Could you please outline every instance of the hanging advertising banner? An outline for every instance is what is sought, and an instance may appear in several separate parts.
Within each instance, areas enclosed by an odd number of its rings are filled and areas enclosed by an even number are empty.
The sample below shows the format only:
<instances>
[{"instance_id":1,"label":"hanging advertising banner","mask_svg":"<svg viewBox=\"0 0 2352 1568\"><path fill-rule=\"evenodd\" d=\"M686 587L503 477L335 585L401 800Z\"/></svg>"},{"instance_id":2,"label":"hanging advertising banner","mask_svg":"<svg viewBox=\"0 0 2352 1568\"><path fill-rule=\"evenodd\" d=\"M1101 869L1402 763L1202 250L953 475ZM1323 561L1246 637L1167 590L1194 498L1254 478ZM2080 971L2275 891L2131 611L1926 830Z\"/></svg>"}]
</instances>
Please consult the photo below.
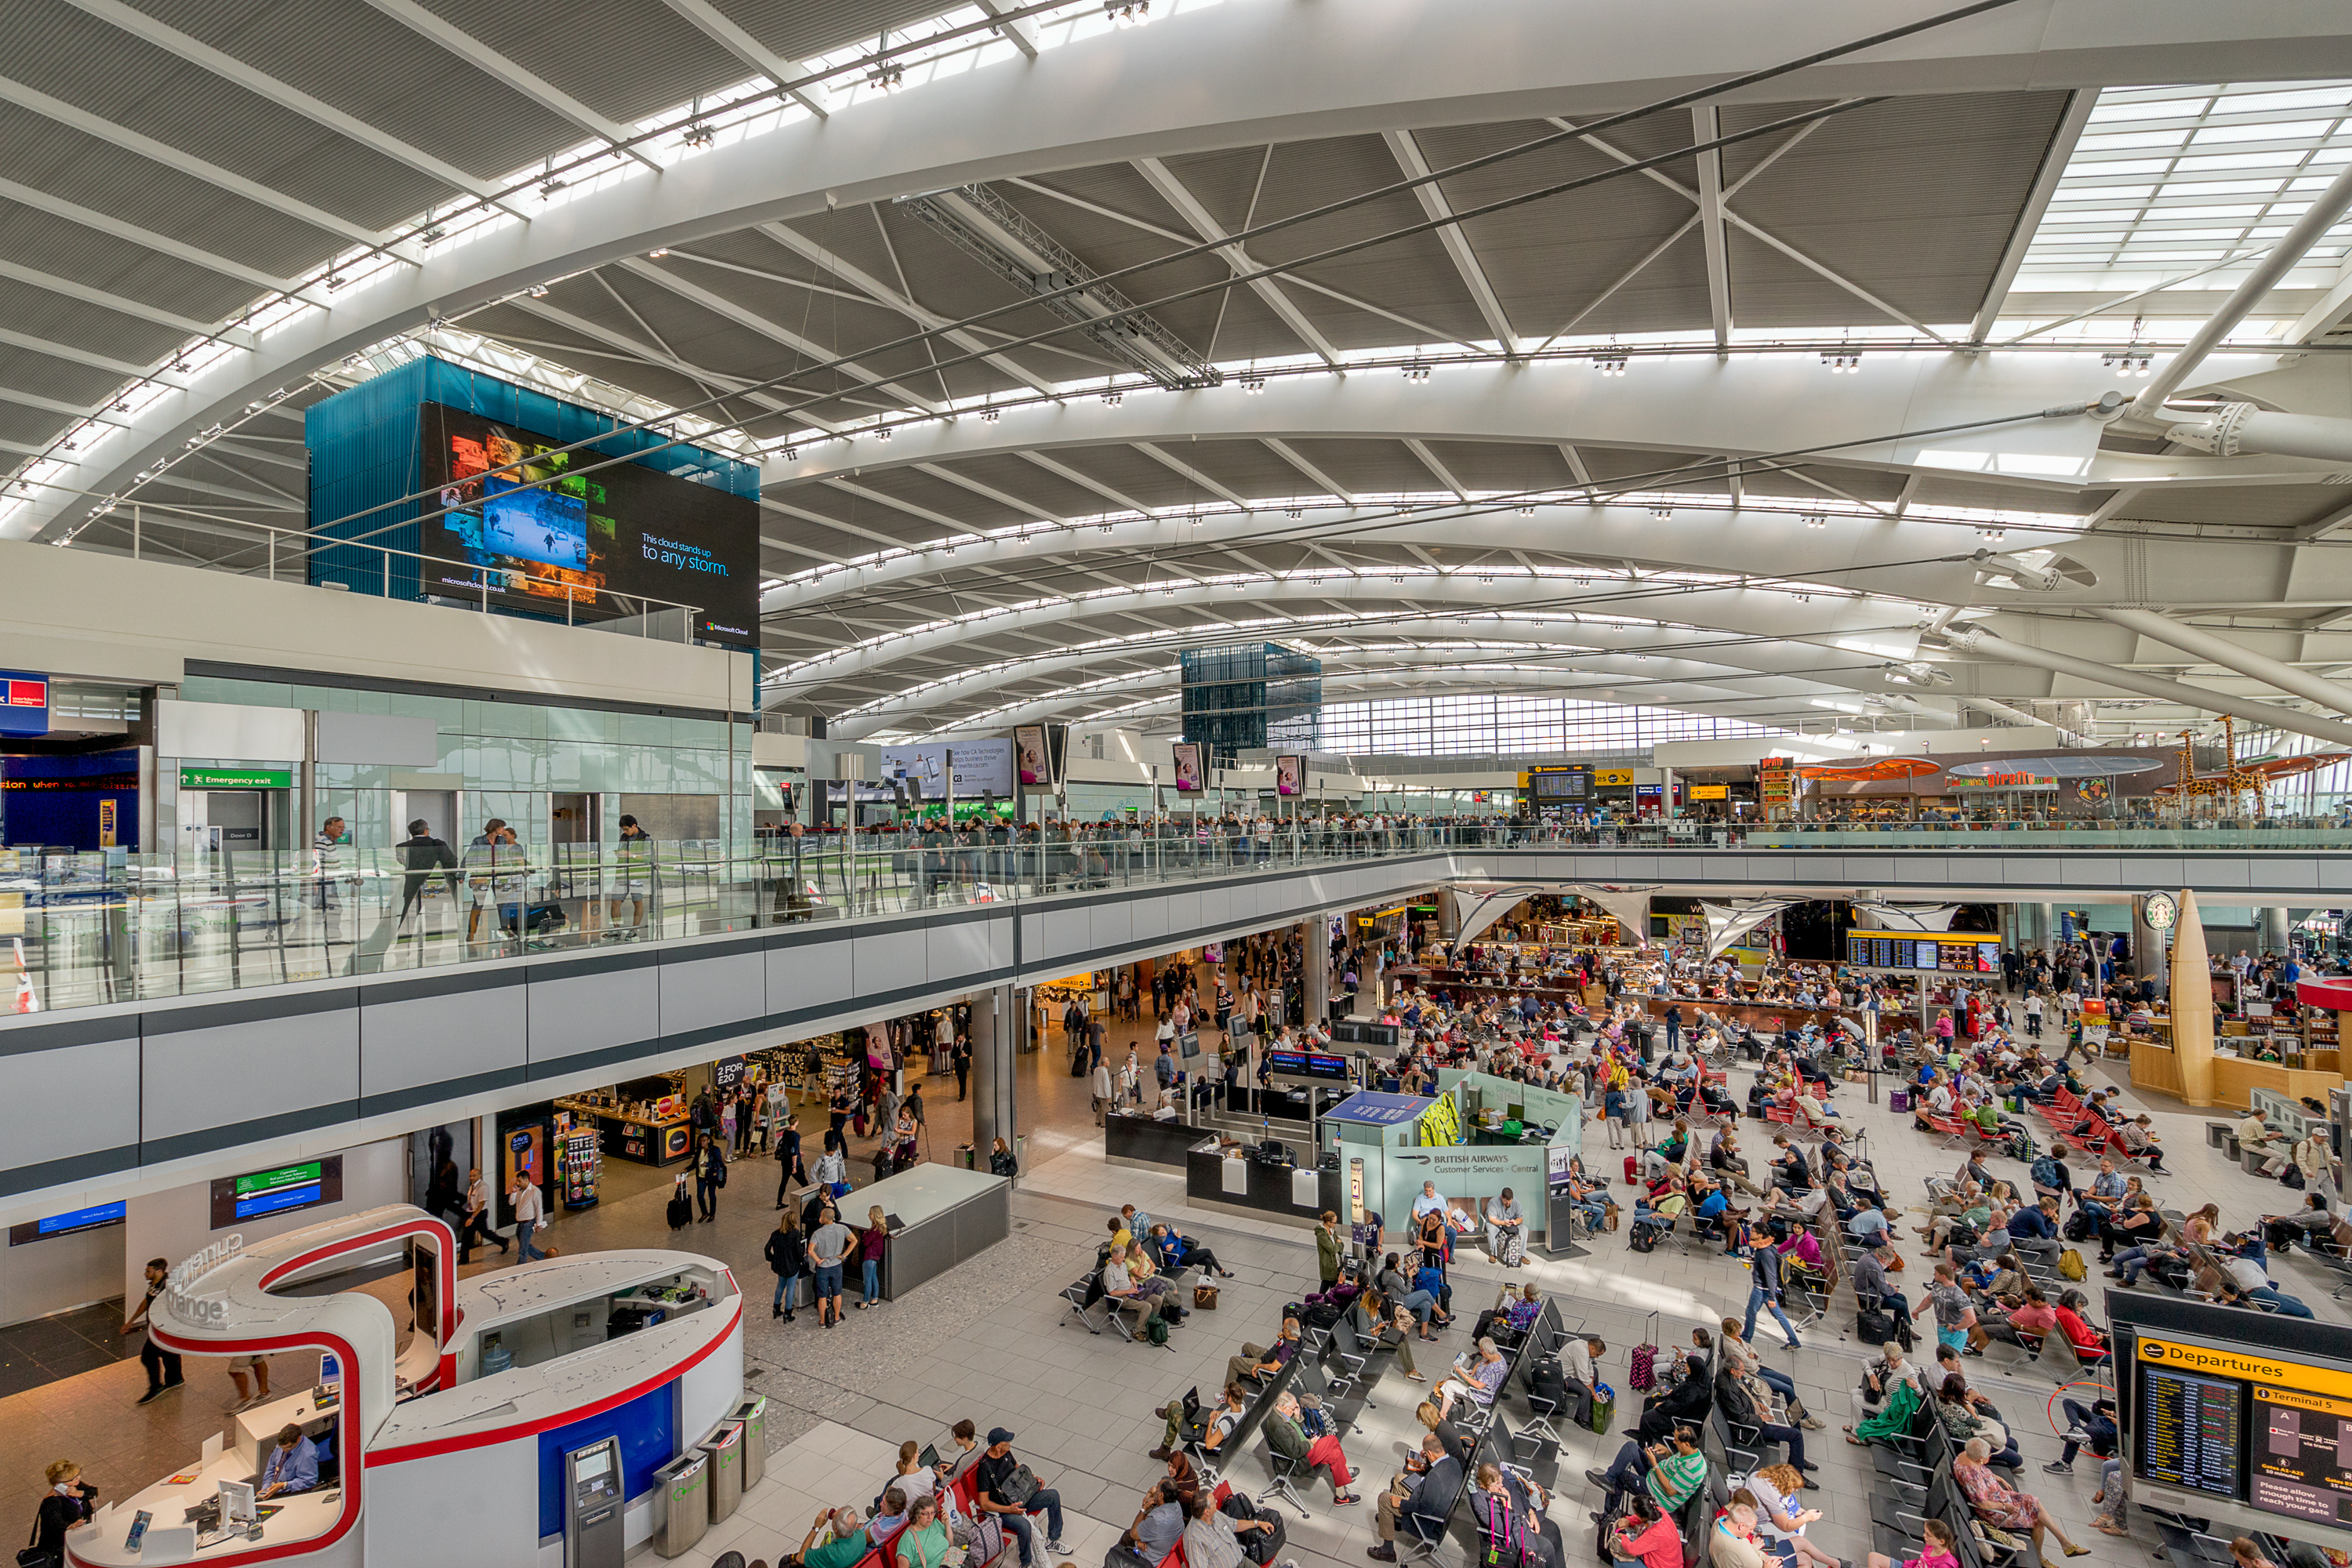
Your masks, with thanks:
<instances>
[{"instance_id":1,"label":"hanging advertising banner","mask_svg":"<svg viewBox=\"0 0 2352 1568\"><path fill-rule=\"evenodd\" d=\"M0 670L0 735L36 736L47 735L50 729L49 679L44 675Z\"/></svg>"},{"instance_id":2,"label":"hanging advertising banner","mask_svg":"<svg viewBox=\"0 0 2352 1568\"><path fill-rule=\"evenodd\" d=\"M1013 739L1019 781L1023 785L1051 788L1053 781L1053 772L1047 750L1045 725L1023 725L1014 727Z\"/></svg>"},{"instance_id":3,"label":"hanging advertising banner","mask_svg":"<svg viewBox=\"0 0 2352 1568\"><path fill-rule=\"evenodd\" d=\"M1276 793L1278 797L1297 796L1303 793L1304 771L1307 759L1304 755L1283 754L1276 757Z\"/></svg>"},{"instance_id":4,"label":"hanging advertising banner","mask_svg":"<svg viewBox=\"0 0 2352 1568\"><path fill-rule=\"evenodd\" d=\"M1200 742L1175 742L1171 748L1173 755L1176 790L1182 794L1198 794L1204 788L1204 745Z\"/></svg>"}]
</instances>

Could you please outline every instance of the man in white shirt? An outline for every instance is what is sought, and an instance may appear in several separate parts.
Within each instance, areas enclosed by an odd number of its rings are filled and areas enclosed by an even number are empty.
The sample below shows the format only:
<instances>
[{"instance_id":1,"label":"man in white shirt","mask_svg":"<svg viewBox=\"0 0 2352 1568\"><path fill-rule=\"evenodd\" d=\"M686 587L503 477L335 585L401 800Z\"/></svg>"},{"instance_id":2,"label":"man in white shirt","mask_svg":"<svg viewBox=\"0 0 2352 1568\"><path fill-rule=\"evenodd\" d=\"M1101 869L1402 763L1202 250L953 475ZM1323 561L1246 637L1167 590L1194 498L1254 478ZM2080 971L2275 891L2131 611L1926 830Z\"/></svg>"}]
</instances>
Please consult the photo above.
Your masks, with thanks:
<instances>
[{"instance_id":1,"label":"man in white shirt","mask_svg":"<svg viewBox=\"0 0 2352 1568\"><path fill-rule=\"evenodd\" d=\"M533 1249L533 1232L545 1215L541 1185L528 1171L519 1173L515 1186L507 1194L516 1219L516 1237L519 1247L518 1265L551 1256Z\"/></svg>"},{"instance_id":2,"label":"man in white shirt","mask_svg":"<svg viewBox=\"0 0 2352 1568\"><path fill-rule=\"evenodd\" d=\"M1416 1221L1431 1212L1444 1213L1447 1207L1445 1200L1437 1192L1433 1181L1425 1181L1420 1195L1415 1198L1412 1207L1412 1216Z\"/></svg>"},{"instance_id":3,"label":"man in white shirt","mask_svg":"<svg viewBox=\"0 0 2352 1568\"><path fill-rule=\"evenodd\" d=\"M1577 1426L1583 1426L1589 1422L1597 1383L1597 1363L1607 1348L1599 1337L1569 1337L1561 1342L1558 1352L1567 1381L1568 1415Z\"/></svg>"},{"instance_id":4,"label":"man in white shirt","mask_svg":"<svg viewBox=\"0 0 2352 1568\"><path fill-rule=\"evenodd\" d=\"M488 1184L478 1166L469 1169L466 1200L465 1228L458 1238L460 1248L459 1262L461 1266L468 1262L471 1247L477 1236L486 1244L495 1243L502 1255L509 1250L509 1243L489 1227Z\"/></svg>"},{"instance_id":5,"label":"man in white shirt","mask_svg":"<svg viewBox=\"0 0 2352 1568\"><path fill-rule=\"evenodd\" d=\"M1952 1111L1955 1102L1954 1091L1948 1082L1939 1079L1929 1092L1928 1102L1931 1109L1940 1115L1949 1115Z\"/></svg>"}]
</instances>

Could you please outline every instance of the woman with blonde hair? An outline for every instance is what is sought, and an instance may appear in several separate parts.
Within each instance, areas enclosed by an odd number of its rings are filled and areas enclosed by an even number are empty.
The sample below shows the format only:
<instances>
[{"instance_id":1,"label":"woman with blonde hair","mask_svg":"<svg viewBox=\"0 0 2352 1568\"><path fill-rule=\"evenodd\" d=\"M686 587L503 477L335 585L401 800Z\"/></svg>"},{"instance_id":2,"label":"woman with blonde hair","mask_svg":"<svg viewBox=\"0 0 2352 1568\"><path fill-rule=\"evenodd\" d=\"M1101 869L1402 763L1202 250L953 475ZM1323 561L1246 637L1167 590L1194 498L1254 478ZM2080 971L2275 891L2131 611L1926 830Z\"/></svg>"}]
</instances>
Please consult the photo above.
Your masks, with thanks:
<instances>
[{"instance_id":1,"label":"woman with blonde hair","mask_svg":"<svg viewBox=\"0 0 2352 1568\"><path fill-rule=\"evenodd\" d=\"M1763 1468L1749 1476L1747 1489L1756 1500L1759 1533L1769 1547L1785 1543L1794 1555L1789 1559L1791 1568L1838 1568L1838 1560L1805 1540L1806 1526L1824 1517L1819 1509L1800 1509L1794 1504L1804 1485L1802 1475L1791 1465L1782 1463Z\"/></svg>"},{"instance_id":2,"label":"woman with blonde hair","mask_svg":"<svg viewBox=\"0 0 2352 1568\"><path fill-rule=\"evenodd\" d=\"M857 1235L857 1253L862 1268L862 1298L856 1305L858 1310L866 1310L882 1300L881 1272L888 1244L889 1231L885 1211L877 1205L869 1208L867 1227Z\"/></svg>"}]
</instances>

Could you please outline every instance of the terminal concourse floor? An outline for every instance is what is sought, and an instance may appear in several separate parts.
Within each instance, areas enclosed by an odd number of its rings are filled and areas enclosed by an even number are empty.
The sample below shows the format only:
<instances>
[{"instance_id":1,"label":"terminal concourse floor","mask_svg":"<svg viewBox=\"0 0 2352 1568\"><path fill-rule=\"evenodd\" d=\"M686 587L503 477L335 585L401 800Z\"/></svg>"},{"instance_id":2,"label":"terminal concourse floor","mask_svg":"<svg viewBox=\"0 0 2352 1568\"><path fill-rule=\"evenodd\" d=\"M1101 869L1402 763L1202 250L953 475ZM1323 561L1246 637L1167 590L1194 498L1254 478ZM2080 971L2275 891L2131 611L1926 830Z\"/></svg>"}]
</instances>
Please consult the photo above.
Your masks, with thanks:
<instances>
[{"instance_id":1,"label":"terminal concourse floor","mask_svg":"<svg viewBox=\"0 0 2352 1568\"><path fill-rule=\"evenodd\" d=\"M796 1547L818 1502L866 1506L879 1489L898 1440L931 1441L961 1415L1016 1430L1018 1450L1061 1495L1072 1517L1065 1539L1090 1568L1159 1468L1147 1455L1160 1433L1150 1410L1195 1384L1210 1394L1241 1341L1270 1339L1281 1304L1313 1288L1314 1253L1306 1232L1184 1206L1181 1174L1106 1165L1081 1080L1069 1078L1058 1037L1023 1061L1023 1118L1034 1131L1009 1241L897 1301L823 1330L805 1310L789 1326L766 1314L772 1284L761 1250L774 1220L772 1161L738 1164L714 1222L669 1236L662 1214L667 1181L559 1220L548 1239L566 1250L669 1244L726 1259L746 1290L747 1379L772 1399L769 1479L685 1562L699 1566L730 1545L772 1563ZM121 1498L193 1455L205 1434L227 1424L226 1369L191 1361L184 1391L137 1407L144 1376L134 1359L0 1399L9 1463L0 1466L0 1518L25 1518L39 1495L41 1465L74 1457L105 1496ZM1535 1261L1521 1273L1560 1297L1564 1318L1604 1337L1603 1377L1619 1389L1621 1429L1639 1405L1625 1384L1628 1353L1656 1310L1666 1344L1745 1304L1746 1272L1706 1247L1632 1255L1622 1234L1597 1238L1586 1258ZM1125 1201L1184 1220L1235 1270L1215 1311L1196 1311L1166 1351L1083 1331L1056 1293L1091 1262L1107 1215ZM1789 1371L1825 1429L1807 1435L1822 1488L1805 1500L1826 1512L1811 1538L1844 1560L1867 1551L1868 1461L1841 1440L1864 1348L1853 1342L1851 1297L1843 1294L1791 1353L1770 1327L1759 1327L1767 1363ZM2090 1553L2084 1568L2143 1563L2155 1537L2143 1528L2133 1542L2100 1536L2088 1524L2097 1468L2086 1456L2069 1478L2041 1471L2059 1449L2050 1418L2063 1352L2038 1365L1999 1345L1967 1372L1999 1405L2028 1460L2017 1484L2040 1497ZM2231 1227L2289 1206L2285 1190L2246 1174L2203 1143L2204 1114L2149 1102L2175 1172L2150 1184L2167 1207L2218 1201ZM1864 1130L1889 1193L1916 1211L1925 1177L1951 1170L1959 1157L1844 1085L1833 1103ZM1391 1368L1346 1449L1368 1500L1398 1467L1420 1390ZM1313 1520L1288 1515L1289 1548L1306 1568L1359 1565L1373 1539L1371 1504L1335 1510L1320 1483L1307 1492ZM1568 1432L1554 1509L1578 1561L1591 1554L1585 1468L1605 1466L1620 1438ZM2276 1280L2329 1321L2352 1321L2322 1277L2300 1258L2277 1262ZM1468 1253L1454 1267L1463 1329L1507 1276ZM948 1077L927 1081L938 1159L967 1136ZM1423 1374L1438 1374L1465 1338L1458 1329L1421 1358ZM1252 1456L1234 1465L1235 1484L1263 1490L1262 1463ZM1614 1167L1602 1128L1591 1125L1586 1153ZM295 1387L312 1372L285 1360L273 1384ZM1905 1235L1912 1282L1927 1272L1917 1239ZM1744 1122L1750 1157L1769 1145L1760 1123ZM466 1272L511 1266L493 1249Z\"/></svg>"}]
</instances>

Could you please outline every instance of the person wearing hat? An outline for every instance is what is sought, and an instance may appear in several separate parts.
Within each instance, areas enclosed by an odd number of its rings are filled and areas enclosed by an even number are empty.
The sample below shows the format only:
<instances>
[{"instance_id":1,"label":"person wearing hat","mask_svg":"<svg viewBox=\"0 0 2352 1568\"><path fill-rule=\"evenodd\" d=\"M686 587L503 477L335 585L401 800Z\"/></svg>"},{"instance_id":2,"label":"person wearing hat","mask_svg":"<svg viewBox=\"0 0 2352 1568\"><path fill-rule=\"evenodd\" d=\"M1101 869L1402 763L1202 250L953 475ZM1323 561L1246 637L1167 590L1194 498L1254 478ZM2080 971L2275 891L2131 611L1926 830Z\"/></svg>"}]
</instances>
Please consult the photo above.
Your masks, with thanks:
<instances>
[{"instance_id":1,"label":"person wearing hat","mask_svg":"<svg viewBox=\"0 0 2352 1568\"><path fill-rule=\"evenodd\" d=\"M844 1508L836 1511L819 1509L798 1552L781 1561L778 1568L852 1568L874 1545L854 1508ZM830 1526L833 1539L819 1542Z\"/></svg>"},{"instance_id":2,"label":"person wearing hat","mask_svg":"<svg viewBox=\"0 0 2352 1568\"><path fill-rule=\"evenodd\" d=\"M1056 1555L1070 1556L1070 1549L1062 1543L1063 1514L1058 1491L1042 1486L1016 1502L1009 1491L1021 1467L1010 1450L1015 1433L998 1426L987 1434L987 1447L974 1468L977 1507L982 1512L994 1515L1020 1542L1022 1568L1034 1568L1034 1532L1029 1516L1040 1512L1046 1514L1046 1551ZM811 1568L843 1568L836 1564L814 1564Z\"/></svg>"}]
</instances>

